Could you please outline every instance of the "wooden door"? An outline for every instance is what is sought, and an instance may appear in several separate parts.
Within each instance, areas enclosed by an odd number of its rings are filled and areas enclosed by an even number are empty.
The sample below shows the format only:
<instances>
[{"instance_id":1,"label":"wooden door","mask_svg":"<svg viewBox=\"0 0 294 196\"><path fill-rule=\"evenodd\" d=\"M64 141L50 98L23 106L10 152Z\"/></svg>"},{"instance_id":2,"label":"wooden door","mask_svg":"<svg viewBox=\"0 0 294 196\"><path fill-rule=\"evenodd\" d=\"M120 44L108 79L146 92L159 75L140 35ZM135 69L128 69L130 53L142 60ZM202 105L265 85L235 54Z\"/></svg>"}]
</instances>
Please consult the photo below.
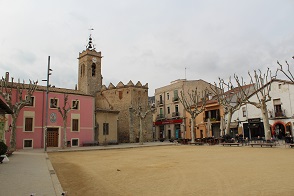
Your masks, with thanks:
<instances>
[{"instance_id":1,"label":"wooden door","mask_svg":"<svg viewBox=\"0 0 294 196\"><path fill-rule=\"evenodd\" d=\"M58 128L48 128L47 131L47 147L58 147Z\"/></svg>"}]
</instances>

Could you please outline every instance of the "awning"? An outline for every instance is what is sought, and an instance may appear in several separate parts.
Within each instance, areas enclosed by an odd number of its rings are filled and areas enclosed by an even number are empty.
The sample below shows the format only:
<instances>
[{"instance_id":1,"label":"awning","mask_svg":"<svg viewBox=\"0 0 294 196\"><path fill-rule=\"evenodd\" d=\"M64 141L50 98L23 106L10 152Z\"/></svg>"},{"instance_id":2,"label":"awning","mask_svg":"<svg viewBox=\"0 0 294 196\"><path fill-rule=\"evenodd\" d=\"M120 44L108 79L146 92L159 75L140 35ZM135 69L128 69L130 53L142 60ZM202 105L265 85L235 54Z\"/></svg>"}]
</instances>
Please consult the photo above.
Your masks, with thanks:
<instances>
[{"instance_id":1,"label":"awning","mask_svg":"<svg viewBox=\"0 0 294 196\"><path fill-rule=\"evenodd\" d=\"M183 121L183 119L165 119L167 120L159 121L154 122L154 125L158 125L157 126L159 125L172 124L181 124Z\"/></svg>"},{"instance_id":2,"label":"awning","mask_svg":"<svg viewBox=\"0 0 294 196\"><path fill-rule=\"evenodd\" d=\"M5 113L9 114L13 114L13 112L8 106L6 103L5 104L1 98L0 101L0 114L7 114Z\"/></svg>"}]
</instances>

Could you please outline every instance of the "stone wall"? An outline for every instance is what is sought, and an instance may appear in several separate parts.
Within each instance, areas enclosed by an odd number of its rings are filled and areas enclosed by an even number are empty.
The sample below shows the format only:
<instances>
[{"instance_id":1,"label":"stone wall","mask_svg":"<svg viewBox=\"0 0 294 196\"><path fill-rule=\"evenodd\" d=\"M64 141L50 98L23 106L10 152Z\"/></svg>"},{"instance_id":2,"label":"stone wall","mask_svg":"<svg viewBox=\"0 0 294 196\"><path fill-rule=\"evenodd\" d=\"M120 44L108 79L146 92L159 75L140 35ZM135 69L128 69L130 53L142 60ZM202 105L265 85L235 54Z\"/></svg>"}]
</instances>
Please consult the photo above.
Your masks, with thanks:
<instances>
[{"instance_id":1,"label":"stone wall","mask_svg":"<svg viewBox=\"0 0 294 196\"><path fill-rule=\"evenodd\" d=\"M118 142L136 142L136 140L139 136L139 119L134 113L130 112L130 107L137 108L139 105L143 107L144 110L146 110L148 105L148 84L142 86L139 81L135 86L131 81L125 86L121 81L116 87L112 84L110 84L107 89L104 85L101 90L97 95L96 102L96 107L107 108L119 111L118 120ZM142 121L143 130L146 140L151 140L150 135L152 138L152 115L150 114Z\"/></svg>"}]
</instances>

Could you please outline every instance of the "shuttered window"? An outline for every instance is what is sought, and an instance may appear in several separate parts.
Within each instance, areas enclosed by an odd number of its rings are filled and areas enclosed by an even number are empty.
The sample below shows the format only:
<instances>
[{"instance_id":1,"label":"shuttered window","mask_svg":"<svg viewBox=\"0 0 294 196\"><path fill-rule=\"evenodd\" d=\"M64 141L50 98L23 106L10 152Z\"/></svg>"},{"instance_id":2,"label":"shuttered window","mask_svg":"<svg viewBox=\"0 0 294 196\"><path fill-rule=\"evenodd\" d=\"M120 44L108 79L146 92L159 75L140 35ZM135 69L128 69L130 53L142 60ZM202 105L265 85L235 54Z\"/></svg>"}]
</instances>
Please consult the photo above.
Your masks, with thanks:
<instances>
[{"instance_id":1,"label":"shuttered window","mask_svg":"<svg viewBox=\"0 0 294 196\"><path fill-rule=\"evenodd\" d=\"M33 131L33 118L31 118L27 117L26 119L25 117L25 131Z\"/></svg>"},{"instance_id":2,"label":"shuttered window","mask_svg":"<svg viewBox=\"0 0 294 196\"><path fill-rule=\"evenodd\" d=\"M77 119L72 119L72 131L79 131L79 120Z\"/></svg>"}]
</instances>

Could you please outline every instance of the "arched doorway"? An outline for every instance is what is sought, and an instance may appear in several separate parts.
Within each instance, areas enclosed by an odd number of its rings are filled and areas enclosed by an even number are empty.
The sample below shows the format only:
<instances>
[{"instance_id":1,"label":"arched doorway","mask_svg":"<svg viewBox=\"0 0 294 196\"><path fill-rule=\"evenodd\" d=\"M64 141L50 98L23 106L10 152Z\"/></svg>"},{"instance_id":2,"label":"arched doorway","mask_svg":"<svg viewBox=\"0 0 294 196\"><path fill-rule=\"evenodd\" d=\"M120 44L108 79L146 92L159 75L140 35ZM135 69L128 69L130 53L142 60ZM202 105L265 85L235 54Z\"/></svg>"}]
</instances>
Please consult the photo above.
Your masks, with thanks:
<instances>
[{"instance_id":1,"label":"arched doorway","mask_svg":"<svg viewBox=\"0 0 294 196\"><path fill-rule=\"evenodd\" d=\"M284 139L285 137L285 124L282 122L276 122L273 126L273 134L276 138L280 139Z\"/></svg>"}]
</instances>

